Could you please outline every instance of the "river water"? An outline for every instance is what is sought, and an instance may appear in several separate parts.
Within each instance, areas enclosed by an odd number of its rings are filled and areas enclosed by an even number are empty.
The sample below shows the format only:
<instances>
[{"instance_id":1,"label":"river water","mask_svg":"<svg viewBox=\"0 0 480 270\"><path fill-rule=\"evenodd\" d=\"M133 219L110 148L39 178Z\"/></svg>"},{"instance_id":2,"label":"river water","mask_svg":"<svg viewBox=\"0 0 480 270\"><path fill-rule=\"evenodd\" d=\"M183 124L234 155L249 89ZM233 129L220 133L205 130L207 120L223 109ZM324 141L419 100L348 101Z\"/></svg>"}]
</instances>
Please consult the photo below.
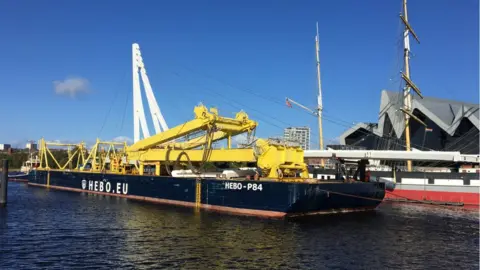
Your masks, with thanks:
<instances>
[{"instance_id":1,"label":"river water","mask_svg":"<svg viewBox=\"0 0 480 270\"><path fill-rule=\"evenodd\" d=\"M0 269L165 269L363 269L479 269L479 219L478 210L468 211L442 207L385 203L372 213L358 213L324 216L296 221L270 220L252 217L244 217L208 212L197 212L192 209L153 204L97 195L43 189L19 183L9 183L8 207L0 209Z\"/></svg>"}]
</instances>

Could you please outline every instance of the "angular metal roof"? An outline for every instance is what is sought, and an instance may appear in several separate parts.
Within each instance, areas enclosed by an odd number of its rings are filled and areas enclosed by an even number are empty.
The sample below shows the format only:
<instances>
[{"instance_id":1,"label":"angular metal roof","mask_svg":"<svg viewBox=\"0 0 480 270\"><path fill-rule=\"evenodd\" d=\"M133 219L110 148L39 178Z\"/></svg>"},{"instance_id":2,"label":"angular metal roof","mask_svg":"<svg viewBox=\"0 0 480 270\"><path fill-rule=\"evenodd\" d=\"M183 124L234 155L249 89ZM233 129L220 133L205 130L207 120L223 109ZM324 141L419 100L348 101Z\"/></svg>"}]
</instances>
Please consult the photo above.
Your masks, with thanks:
<instances>
[{"instance_id":1,"label":"angular metal roof","mask_svg":"<svg viewBox=\"0 0 480 270\"><path fill-rule=\"evenodd\" d=\"M412 105L412 110L417 109L451 136L455 133L463 118L468 118L475 127L480 130L480 119L479 104L475 104L456 101L431 97L424 97L423 99L413 94ZM402 107L403 101L403 93L399 91L393 91L383 90L381 93L380 109L378 126L371 131L378 136L382 136L383 131L386 118L388 116L393 126L397 138L401 137L405 128L404 113L398 109ZM360 123L344 132L340 137L340 142L345 145L345 138L360 128L368 129L368 124L364 123Z\"/></svg>"}]
</instances>

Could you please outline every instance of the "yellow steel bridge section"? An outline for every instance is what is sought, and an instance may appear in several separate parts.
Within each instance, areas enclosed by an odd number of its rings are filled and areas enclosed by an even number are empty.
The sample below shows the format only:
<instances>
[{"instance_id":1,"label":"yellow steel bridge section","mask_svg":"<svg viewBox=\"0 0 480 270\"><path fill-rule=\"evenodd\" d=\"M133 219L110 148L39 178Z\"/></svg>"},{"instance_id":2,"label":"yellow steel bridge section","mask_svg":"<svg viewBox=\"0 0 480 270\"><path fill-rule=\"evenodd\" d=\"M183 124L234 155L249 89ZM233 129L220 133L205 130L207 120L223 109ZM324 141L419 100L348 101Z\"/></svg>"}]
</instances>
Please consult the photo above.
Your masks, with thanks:
<instances>
[{"instance_id":1,"label":"yellow steel bridge section","mask_svg":"<svg viewBox=\"0 0 480 270\"><path fill-rule=\"evenodd\" d=\"M211 108L209 112L206 107L201 105L195 107L194 111L195 119L183 124L139 141L126 149L130 152L150 149L159 145L163 144L163 146L176 146L180 148L188 148L190 149L201 145L208 141L212 142L220 140L226 137L232 138L231 137L239 134L252 131L257 127L257 123L255 121L248 119L248 115L242 111L237 113L235 118L219 117L217 109ZM200 138L197 138L184 143L172 144L164 144L176 139L201 130L207 131L208 134Z\"/></svg>"},{"instance_id":2,"label":"yellow steel bridge section","mask_svg":"<svg viewBox=\"0 0 480 270\"><path fill-rule=\"evenodd\" d=\"M263 176L271 178L294 177L308 178L307 166L304 162L303 151L300 147L265 139L258 139L248 148L231 148L232 137L244 133L252 134L258 125L255 121L249 119L247 114L242 111L238 112L234 119L220 116L215 108L208 109L202 105L194 107L194 119L165 131L139 141L129 146L125 143L97 141L93 147L88 152L84 143L76 144L62 144L47 142L42 139L40 143L40 169L51 169L48 162L49 158L56 164L58 169L64 170L69 165L73 170L95 172L133 174L143 175L146 166L154 167L154 175L160 175L162 166L168 166L173 162L187 164L192 167L209 162L238 162L255 163L262 171ZM66 146L69 150L69 158L66 164L60 164L55 158L48 146ZM214 149L211 144L227 138L227 148ZM199 132L204 133L196 138L179 141L183 138ZM70 148L74 148L74 153L70 154ZM75 159L76 163L72 166Z\"/></svg>"}]
</instances>

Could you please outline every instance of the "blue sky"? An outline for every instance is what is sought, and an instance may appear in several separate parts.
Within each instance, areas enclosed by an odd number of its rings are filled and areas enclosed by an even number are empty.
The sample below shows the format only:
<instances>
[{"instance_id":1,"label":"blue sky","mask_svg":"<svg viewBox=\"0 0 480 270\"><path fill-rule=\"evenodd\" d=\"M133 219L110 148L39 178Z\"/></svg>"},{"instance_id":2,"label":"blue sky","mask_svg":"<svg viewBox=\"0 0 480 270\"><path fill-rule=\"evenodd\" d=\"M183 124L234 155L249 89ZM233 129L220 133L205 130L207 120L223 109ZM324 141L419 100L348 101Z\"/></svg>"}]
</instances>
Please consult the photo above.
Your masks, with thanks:
<instances>
[{"instance_id":1,"label":"blue sky","mask_svg":"<svg viewBox=\"0 0 480 270\"><path fill-rule=\"evenodd\" d=\"M0 114L9 126L0 132L0 143L15 143L39 139L75 141L114 138L118 136L133 137L131 63L131 43L139 42L150 80L158 102L170 127L192 119L194 106L201 102L209 106L217 106L221 115L232 116L241 108L260 124L256 135L263 137L281 135L283 127L308 125L313 129L312 146L318 147L316 119L301 110L286 108L284 100L286 96L314 108L316 101L316 80L314 38L316 20L320 28L321 66L325 113L324 136L327 144L355 122L377 121L381 89L399 90L399 73L402 65L400 21L401 1L368 0L316 1L106 1L3 1L0 11L2 66L0 74L1 103ZM412 43L411 73L413 79L425 95L477 103L479 99L479 5L477 0L409 0L409 20L420 38L421 44ZM68 89L81 90L74 96L68 95Z\"/></svg>"}]
</instances>

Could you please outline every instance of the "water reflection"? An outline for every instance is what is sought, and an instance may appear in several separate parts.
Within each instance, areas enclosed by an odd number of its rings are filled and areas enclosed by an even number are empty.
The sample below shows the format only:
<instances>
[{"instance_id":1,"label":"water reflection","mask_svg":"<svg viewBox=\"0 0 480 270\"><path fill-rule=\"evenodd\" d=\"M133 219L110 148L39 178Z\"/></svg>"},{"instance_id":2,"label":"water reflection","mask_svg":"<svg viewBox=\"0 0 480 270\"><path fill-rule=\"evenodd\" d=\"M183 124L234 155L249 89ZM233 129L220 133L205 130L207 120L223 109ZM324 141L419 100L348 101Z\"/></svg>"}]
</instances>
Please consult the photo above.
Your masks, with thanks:
<instances>
[{"instance_id":1,"label":"water reflection","mask_svg":"<svg viewBox=\"0 0 480 270\"><path fill-rule=\"evenodd\" d=\"M205 211L197 212L193 209L132 201L122 198L48 190L30 187L17 183L9 185L9 209L0 209L0 269L26 269L50 267L62 269L77 267L92 267L96 269L128 268L241 269L247 268L290 269L329 269L333 268L350 269L423 269L435 267L441 269L478 269L478 213L458 211L435 207L423 207L415 205L385 204L374 212L322 216L291 221L284 221L228 215Z\"/></svg>"}]
</instances>

